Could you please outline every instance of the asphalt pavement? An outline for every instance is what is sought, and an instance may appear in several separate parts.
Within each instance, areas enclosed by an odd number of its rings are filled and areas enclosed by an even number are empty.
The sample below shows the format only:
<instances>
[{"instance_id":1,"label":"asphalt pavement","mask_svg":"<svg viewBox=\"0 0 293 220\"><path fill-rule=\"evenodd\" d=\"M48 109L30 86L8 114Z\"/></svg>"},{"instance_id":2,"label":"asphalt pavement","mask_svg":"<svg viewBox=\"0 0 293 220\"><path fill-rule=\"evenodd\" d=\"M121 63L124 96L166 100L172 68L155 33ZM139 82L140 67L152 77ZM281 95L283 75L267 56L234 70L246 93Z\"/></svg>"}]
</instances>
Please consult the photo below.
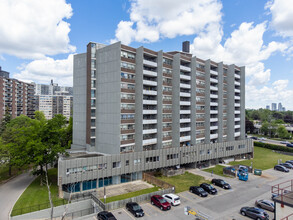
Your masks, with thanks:
<instances>
[{"instance_id":1,"label":"asphalt pavement","mask_svg":"<svg viewBox=\"0 0 293 220\"><path fill-rule=\"evenodd\" d=\"M0 186L0 204L1 210L0 215L0 219L3 220L9 219L9 214L13 207L15 203L24 191L35 178L35 177L28 172L20 175L1 185Z\"/></svg>"}]
</instances>

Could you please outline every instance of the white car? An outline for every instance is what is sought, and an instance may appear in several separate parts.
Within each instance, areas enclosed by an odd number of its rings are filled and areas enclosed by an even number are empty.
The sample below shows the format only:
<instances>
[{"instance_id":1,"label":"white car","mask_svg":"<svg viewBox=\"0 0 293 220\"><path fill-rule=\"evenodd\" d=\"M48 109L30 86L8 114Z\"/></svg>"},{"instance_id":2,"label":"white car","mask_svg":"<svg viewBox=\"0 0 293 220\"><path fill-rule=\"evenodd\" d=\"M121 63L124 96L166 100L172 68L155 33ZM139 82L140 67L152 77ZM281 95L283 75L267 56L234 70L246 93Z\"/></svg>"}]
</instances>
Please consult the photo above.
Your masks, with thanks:
<instances>
[{"instance_id":1,"label":"white car","mask_svg":"<svg viewBox=\"0 0 293 220\"><path fill-rule=\"evenodd\" d=\"M174 194L164 194L162 197L166 199L168 203L169 202L172 206L174 206L180 205L180 197Z\"/></svg>"}]
</instances>

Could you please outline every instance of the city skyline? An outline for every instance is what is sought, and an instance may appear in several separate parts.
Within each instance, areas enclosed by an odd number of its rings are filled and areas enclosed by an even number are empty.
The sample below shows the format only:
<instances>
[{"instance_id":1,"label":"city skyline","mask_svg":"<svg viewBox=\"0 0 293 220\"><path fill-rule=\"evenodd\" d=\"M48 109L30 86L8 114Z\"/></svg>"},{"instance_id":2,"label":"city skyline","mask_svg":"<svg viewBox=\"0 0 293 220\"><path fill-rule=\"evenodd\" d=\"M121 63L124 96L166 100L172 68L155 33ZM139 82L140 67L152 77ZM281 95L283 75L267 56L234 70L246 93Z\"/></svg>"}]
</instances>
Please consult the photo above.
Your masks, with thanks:
<instances>
[{"instance_id":1,"label":"city skyline","mask_svg":"<svg viewBox=\"0 0 293 220\"><path fill-rule=\"evenodd\" d=\"M287 102L293 94L293 90L288 88L293 87L292 62L293 40L292 20L293 8L288 1L281 0L269 1L236 1L232 3L226 0L190 1L183 5L179 5L177 1L149 1L148 4L140 0L128 1L83 2L59 0L38 2L20 1L10 5L7 1L1 1L0 5L1 11L0 27L3 31L0 35L0 64L4 70L10 72L12 77L21 80L29 81L33 80L37 83L45 83L51 79L57 83L72 86L72 74L73 54L83 52L85 43L94 40L106 44L119 40L124 44L134 47L138 47L144 44L149 48L156 51L164 47L166 51L181 50L181 42L187 40L191 41L191 52L196 56L206 59L210 58L218 62L222 61L228 64L234 63L239 66L246 65L246 108L259 108L278 100L286 105L287 109L293 110L293 103ZM30 18L22 17L21 13L16 13L19 6L25 14L34 14ZM13 25L17 31L13 32L8 28ZM197 16L200 11L205 11L204 16ZM40 17L41 23L33 18ZM26 32L25 36L18 31Z\"/></svg>"}]
</instances>

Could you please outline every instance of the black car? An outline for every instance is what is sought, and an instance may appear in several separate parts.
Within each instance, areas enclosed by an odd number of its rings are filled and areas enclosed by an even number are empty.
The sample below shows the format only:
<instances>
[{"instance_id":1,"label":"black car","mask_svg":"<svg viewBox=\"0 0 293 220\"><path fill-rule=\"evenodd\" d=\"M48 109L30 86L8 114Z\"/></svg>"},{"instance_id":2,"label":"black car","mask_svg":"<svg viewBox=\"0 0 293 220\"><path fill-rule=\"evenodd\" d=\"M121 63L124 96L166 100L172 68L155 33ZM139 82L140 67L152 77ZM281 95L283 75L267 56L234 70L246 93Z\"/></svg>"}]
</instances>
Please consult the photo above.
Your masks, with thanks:
<instances>
[{"instance_id":1,"label":"black car","mask_svg":"<svg viewBox=\"0 0 293 220\"><path fill-rule=\"evenodd\" d=\"M98 218L98 220L117 220L114 215L110 212L106 211L102 211L100 212L99 212L97 216Z\"/></svg>"},{"instance_id":2,"label":"black car","mask_svg":"<svg viewBox=\"0 0 293 220\"><path fill-rule=\"evenodd\" d=\"M142 217L144 216L144 212L140 206L135 202L130 202L126 204L126 209L130 212L136 217Z\"/></svg>"},{"instance_id":3,"label":"black car","mask_svg":"<svg viewBox=\"0 0 293 220\"><path fill-rule=\"evenodd\" d=\"M256 137L252 137L254 136L250 137L250 139L257 140L259 139Z\"/></svg>"},{"instance_id":4,"label":"black car","mask_svg":"<svg viewBox=\"0 0 293 220\"><path fill-rule=\"evenodd\" d=\"M198 195L201 197L207 197L208 195L208 193L202 188L198 186L191 186L189 190L190 192Z\"/></svg>"},{"instance_id":5,"label":"black car","mask_svg":"<svg viewBox=\"0 0 293 220\"><path fill-rule=\"evenodd\" d=\"M207 192L210 194L214 194L213 195L217 194L217 189L215 189L212 185L205 183L201 184L200 187L201 187Z\"/></svg>"},{"instance_id":6,"label":"black car","mask_svg":"<svg viewBox=\"0 0 293 220\"><path fill-rule=\"evenodd\" d=\"M289 163L293 165L293 160L289 160L284 163Z\"/></svg>"},{"instance_id":7,"label":"black car","mask_svg":"<svg viewBox=\"0 0 293 220\"><path fill-rule=\"evenodd\" d=\"M231 189L231 186L223 180L221 179L212 179L212 184L213 184L220 187L224 189Z\"/></svg>"},{"instance_id":8,"label":"black car","mask_svg":"<svg viewBox=\"0 0 293 220\"><path fill-rule=\"evenodd\" d=\"M293 144L291 143L287 143L286 146L289 147L293 147Z\"/></svg>"},{"instance_id":9,"label":"black car","mask_svg":"<svg viewBox=\"0 0 293 220\"><path fill-rule=\"evenodd\" d=\"M274 170L276 170L284 172L289 172L289 170L285 167L280 165L276 165L275 167L274 165Z\"/></svg>"},{"instance_id":10,"label":"black car","mask_svg":"<svg viewBox=\"0 0 293 220\"><path fill-rule=\"evenodd\" d=\"M293 165L290 163L280 163L282 164L278 164L285 167L289 169L293 169Z\"/></svg>"},{"instance_id":11,"label":"black car","mask_svg":"<svg viewBox=\"0 0 293 220\"><path fill-rule=\"evenodd\" d=\"M262 209L254 207L242 207L240 211L241 215L249 217L254 219L261 220L267 220L269 219L269 215Z\"/></svg>"}]
</instances>

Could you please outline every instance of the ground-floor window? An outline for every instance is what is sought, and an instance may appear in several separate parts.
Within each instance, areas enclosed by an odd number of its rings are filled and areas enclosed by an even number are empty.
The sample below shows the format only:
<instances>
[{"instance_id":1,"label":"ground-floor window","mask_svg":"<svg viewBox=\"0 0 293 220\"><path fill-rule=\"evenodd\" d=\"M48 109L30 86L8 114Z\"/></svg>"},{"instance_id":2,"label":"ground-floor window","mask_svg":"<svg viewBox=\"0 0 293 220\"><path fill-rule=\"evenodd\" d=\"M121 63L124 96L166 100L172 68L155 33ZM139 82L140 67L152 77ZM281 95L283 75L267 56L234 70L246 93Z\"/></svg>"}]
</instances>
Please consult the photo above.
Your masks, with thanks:
<instances>
[{"instance_id":1,"label":"ground-floor window","mask_svg":"<svg viewBox=\"0 0 293 220\"><path fill-rule=\"evenodd\" d=\"M83 187L81 188L84 190L96 189L97 187L97 180L90 180L88 181L84 181L82 184Z\"/></svg>"},{"instance_id":2,"label":"ground-floor window","mask_svg":"<svg viewBox=\"0 0 293 220\"><path fill-rule=\"evenodd\" d=\"M62 185L62 189L63 191L71 193L72 192L80 192L80 184L79 182L77 183L66 184Z\"/></svg>"},{"instance_id":3,"label":"ground-floor window","mask_svg":"<svg viewBox=\"0 0 293 220\"><path fill-rule=\"evenodd\" d=\"M99 178L99 187L108 186L108 185L112 185L112 177L106 177L104 178Z\"/></svg>"},{"instance_id":4,"label":"ground-floor window","mask_svg":"<svg viewBox=\"0 0 293 220\"><path fill-rule=\"evenodd\" d=\"M131 180L131 174L122 174L121 177L121 183L130 182Z\"/></svg>"}]
</instances>

